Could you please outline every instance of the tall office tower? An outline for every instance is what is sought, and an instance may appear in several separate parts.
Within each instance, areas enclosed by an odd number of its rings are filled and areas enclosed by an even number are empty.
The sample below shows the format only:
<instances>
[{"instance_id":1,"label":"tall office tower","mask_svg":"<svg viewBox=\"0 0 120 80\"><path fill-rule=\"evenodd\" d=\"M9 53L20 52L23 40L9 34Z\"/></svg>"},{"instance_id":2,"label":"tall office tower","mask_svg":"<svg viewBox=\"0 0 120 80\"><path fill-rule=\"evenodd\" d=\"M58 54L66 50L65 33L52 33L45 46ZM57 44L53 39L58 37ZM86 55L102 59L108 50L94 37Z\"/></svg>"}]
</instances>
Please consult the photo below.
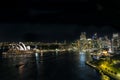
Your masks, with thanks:
<instances>
[{"instance_id":1,"label":"tall office tower","mask_svg":"<svg viewBox=\"0 0 120 80\"><path fill-rule=\"evenodd\" d=\"M104 39L104 44L106 48L112 47L111 46L111 42L109 38L107 37L109 36L105 36Z\"/></svg>"},{"instance_id":2,"label":"tall office tower","mask_svg":"<svg viewBox=\"0 0 120 80\"><path fill-rule=\"evenodd\" d=\"M86 40L86 32L81 32L80 39L81 40Z\"/></svg>"},{"instance_id":3,"label":"tall office tower","mask_svg":"<svg viewBox=\"0 0 120 80\"><path fill-rule=\"evenodd\" d=\"M95 33L92 37L93 40L97 40L98 36L97 38L97 33Z\"/></svg>"},{"instance_id":4,"label":"tall office tower","mask_svg":"<svg viewBox=\"0 0 120 80\"><path fill-rule=\"evenodd\" d=\"M85 32L81 32L79 44L80 46L81 51L82 50L86 43L86 33Z\"/></svg>"},{"instance_id":5,"label":"tall office tower","mask_svg":"<svg viewBox=\"0 0 120 80\"><path fill-rule=\"evenodd\" d=\"M118 33L114 33L112 39L112 49L114 52L118 50L117 49L119 46L120 45L119 40L119 34Z\"/></svg>"},{"instance_id":6,"label":"tall office tower","mask_svg":"<svg viewBox=\"0 0 120 80\"><path fill-rule=\"evenodd\" d=\"M95 48L99 48L99 43L97 33L96 33L92 36L93 42L93 47Z\"/></svg>"}]
</instances>

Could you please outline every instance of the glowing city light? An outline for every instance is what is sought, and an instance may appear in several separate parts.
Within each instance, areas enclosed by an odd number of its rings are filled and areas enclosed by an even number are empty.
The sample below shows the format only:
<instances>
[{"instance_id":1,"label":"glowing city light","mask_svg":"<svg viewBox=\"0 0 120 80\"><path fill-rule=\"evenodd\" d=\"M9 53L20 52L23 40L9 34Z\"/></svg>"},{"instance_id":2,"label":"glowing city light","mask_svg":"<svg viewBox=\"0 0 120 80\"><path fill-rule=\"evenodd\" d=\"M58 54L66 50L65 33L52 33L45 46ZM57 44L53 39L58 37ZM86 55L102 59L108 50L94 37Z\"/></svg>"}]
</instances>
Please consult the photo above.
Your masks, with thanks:
<instances>
[{"instance_id":1,"label":"glowing city light","mask_svg":"<svg viewBox=\"0 0 120 80\"><path fill-rule=\"evenodd\" d=\"M38 57L38 53L35 53L35 56Z\"/></svg>"}]
</instances>

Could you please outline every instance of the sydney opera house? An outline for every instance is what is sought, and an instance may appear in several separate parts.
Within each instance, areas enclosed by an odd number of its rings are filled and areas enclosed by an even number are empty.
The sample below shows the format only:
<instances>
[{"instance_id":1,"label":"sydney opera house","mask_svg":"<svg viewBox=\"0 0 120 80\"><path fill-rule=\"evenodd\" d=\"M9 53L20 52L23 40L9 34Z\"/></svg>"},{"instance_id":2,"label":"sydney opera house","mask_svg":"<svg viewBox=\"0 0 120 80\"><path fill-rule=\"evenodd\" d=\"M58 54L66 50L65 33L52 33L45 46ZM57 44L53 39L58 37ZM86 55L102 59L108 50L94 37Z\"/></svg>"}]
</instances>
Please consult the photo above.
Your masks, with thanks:
<instances>
[{"instance_id":1,"label":"sydney opera house","mask_svg":"<svg viewBox=\"0 0 120 80\"><path fill-rule=\"evenodd\" d=\"M23 53L32 53L33 52L30 47L31 46L26 46L24 43L20 42L19 43L15 43L9 44L9 48L8 52L10 53L14 53L12 54L17 53L18 53L18 54L22 52Z\"/></svg>"}]
</instances>

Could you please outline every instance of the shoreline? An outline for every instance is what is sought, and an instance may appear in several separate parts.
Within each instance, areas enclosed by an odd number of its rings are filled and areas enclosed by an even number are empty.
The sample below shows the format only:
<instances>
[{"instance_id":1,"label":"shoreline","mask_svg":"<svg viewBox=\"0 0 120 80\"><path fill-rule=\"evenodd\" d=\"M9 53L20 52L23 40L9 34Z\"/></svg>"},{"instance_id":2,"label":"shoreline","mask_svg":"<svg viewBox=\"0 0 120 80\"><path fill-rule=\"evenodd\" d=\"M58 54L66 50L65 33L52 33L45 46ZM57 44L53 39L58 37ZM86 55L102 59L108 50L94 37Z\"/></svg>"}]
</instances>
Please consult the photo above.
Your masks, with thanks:
<instances>
[{"instance_id":1,"label":"shoreline","mask_svg":"<svg viewBox=\"0 0 120 80\"><path fill-rule=\"evenodd\" d=\"M116 80L116 79L115 77L112 76L107 73L106 73L102 70L93 64L92 64L88 61L84 62L89 66L93 68L97 71L98 71L101 77L103 76L114 79ZM118 80L120 80L120 79L117 79ZM108 80L110 80L109 78Z\"/></svg>"}]
</instances>

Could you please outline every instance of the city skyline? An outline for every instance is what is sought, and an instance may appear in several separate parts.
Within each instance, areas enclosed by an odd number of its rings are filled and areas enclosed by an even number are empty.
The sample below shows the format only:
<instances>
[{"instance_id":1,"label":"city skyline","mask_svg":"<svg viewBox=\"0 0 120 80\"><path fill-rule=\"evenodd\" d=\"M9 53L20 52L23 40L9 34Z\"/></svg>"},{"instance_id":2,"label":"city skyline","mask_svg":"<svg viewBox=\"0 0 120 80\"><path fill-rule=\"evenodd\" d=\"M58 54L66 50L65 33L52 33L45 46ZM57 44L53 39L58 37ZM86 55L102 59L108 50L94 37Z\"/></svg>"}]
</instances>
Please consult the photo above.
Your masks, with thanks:
<instances>
[{"instance_id":1,"label":"city skyline","mask_svg":"<svg viewBox=\"0 0 120 80\"><path fill-rule=\"evenodd\" d=\"M120 78L120 21L120 9L119 0L111 0L113 1L107 0L17 0L13 1L9 0L10 1L1 1L3 2L0 9L0 67L1 71L0 76L0 80L10 80L8 79L15 80L114 80L112 79L119 80Z\"/></svg>"}]
</instances>

